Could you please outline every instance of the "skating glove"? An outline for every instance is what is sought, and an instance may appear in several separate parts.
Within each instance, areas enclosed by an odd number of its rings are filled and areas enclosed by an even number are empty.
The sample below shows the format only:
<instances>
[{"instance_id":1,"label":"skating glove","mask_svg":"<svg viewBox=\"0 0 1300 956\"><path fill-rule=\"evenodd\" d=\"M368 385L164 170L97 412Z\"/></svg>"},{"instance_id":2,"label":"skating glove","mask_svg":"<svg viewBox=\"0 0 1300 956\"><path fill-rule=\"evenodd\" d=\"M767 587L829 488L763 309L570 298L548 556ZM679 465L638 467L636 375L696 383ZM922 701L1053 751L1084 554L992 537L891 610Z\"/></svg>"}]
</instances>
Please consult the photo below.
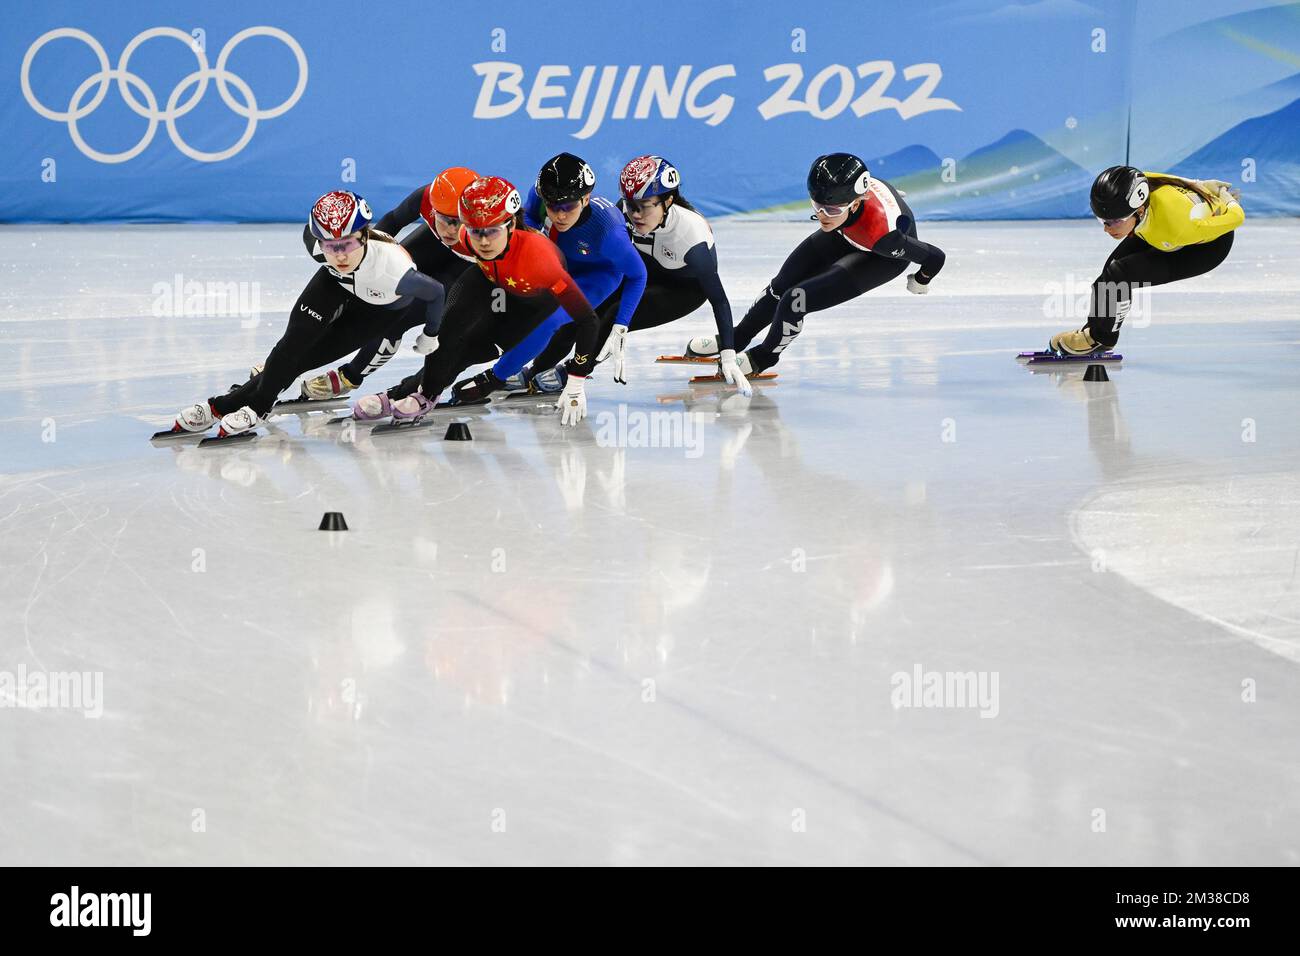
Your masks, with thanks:
<instances>
[{"instance_id":1,"label":"skating glove","mask_svg":"<svg viewBox=\"0 0 1300 956\"><path fill-rule=\"evenodd\" d=\"M439 345L438 339L436 335L428 335L422 332L418 336L414 345L414 351L419 354L426 355L436 351Z\"/></svg>"},{"instance_id":2,"label":"skating glove","mask_svg":"<svg viewBox=\"0 0 1300 956\"><path fill-rule=\"evenodd\" d=\"M907 287L909 292L916 294L927 294L929 290L929 284L931 277L926 276L919 270L907 277Z\"/></svg>"},{"instance_id":3,"label":"skating glove","mask_svg":"<svg viewBox=\"0 0 1300 956\"><path fill-rule=\"evenodd\" d=\"M627 326L615 324L597 357L597 363L613 358L613 373L614 381L620 384L626 384L624 377L625 355L625 346L628 330Z\"/></svg>"},{"instance_id":4,"label":"skating glove","mask_svg":"<svg viewBox=\"0 0 1300 956\"><path fill-rule=\"evenodd\" d=\"M487 397L492 393L504 387L505 383L489 369L471 378L456 383L453 387L453 397L456 402L463 403L477 401Z\"/></svg>"},{"instance_id":5,"label":"skating glove","mask_svg":"<svg viewBox=\"0 0 1300 956\"><path fill-rule=\"evenodd\" d=\"M556 406L561 412L561 426L571 426L576 425L586 416L587 404L585 393L585 377L575 375L570 373Z\"/></svg>"},{"instance_id":6,"label":"skating glove","mask_svg":"<svg viewBox=\"0 0 1300 956\"><path fill-rule=\"evenodd\" d=\"M1194 183L1210 196L1219 196L1226 191L1231 199L1240 199L1240 191L1234 188L1229 182L1219 180L1199 180Z\"/></svg>"},{"instance_id":7,"label":"skating glove","mask_svg":"<svg viewBox=\"0 0 1300 956\"><path fill-rule=\"evenodd\" d=\"M738 365L735 349L725 349L720 352L719 357L720 371L725 382L737 388L742 395L747 396L752 395L752 387Z\"/></svg>"}]
</instances>

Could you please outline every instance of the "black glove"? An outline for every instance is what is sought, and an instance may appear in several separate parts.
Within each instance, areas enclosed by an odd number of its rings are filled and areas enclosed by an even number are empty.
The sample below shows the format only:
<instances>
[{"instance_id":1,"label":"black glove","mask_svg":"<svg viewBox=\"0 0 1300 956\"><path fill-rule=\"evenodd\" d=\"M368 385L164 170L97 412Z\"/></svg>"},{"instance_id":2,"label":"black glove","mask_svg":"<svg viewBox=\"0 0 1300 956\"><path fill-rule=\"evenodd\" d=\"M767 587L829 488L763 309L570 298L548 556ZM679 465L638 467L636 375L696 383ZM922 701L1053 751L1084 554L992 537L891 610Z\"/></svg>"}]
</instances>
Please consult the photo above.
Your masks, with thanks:
<instances>
[{"instance_id":1,"label":"black glove","mask_svg":"<svg viewBox=\"0 0 1300 956\"><path fill-rule=\"evenodd\" d=\"M459 403L475 402L488 397L492 392L502 389L506 383L489 369L471 378L456 383L453 387L453 400Z\"/></svg>"}]
</instances>

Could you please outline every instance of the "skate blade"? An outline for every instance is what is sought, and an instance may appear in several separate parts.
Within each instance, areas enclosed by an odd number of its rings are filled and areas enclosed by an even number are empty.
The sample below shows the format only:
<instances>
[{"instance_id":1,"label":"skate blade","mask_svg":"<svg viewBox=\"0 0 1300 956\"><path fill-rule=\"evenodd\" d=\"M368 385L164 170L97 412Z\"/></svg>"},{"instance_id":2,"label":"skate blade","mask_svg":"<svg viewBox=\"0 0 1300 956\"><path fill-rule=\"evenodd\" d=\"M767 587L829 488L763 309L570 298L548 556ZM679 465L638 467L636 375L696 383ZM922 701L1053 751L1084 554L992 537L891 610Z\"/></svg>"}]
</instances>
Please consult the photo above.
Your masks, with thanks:
<instances>
[{"instance_id":1,"label":"skate blade","mask_svg":"<svg viewBox=\"0 0 1300 956\"><path fill-rule=\"evenodd\" d=\"M482 408L490 403L490 398L484 398L472 402L460 403L439 403L419 418L385 422L375 425L371 430L371 435L378 435L400 431L404 431L433 424L427 417L435 411L452 411L469 413L487 409Z\"/></svg>"},{"instance_id":2,"label":"skate blade","mask_svg":"<svg viewBox=\"0 0 1300 956\"><path fill-rule=\"evenodd\" d=\"M160 431L155 433L148 439L152 442L158 442L177 441L185 439L199 440L205 437L206 432L189 432L182 430L170 430Z\"/></svg>"},{"instance_id":3,"label":"skate blade","mask_svg":"<svg viewBox=\"0 0 1300 956\"><path fill-rule=\"evenodd\" d=\"M394 422L390 421L375 425L369 433L373 436L418 430L434 424L424 418L417 419Z\"/></svg>"},{"instance_id":4,"label":"skate blade","mask_svg":"<svg viewBox=\"0 0 1300 956\"><path fill-rule=\"evenodd\" d=\"M307 411L321 409L337 408L341 405L350 405L351 401L348 397L341 397L326 399L296 399L277 401L271 410L273 414L278 413L290 413L298 411Z\"/></svg>"},{"instance_id":5,"label":"skate blade","mask_svg":"<svg viewBox=\"0 0 1300 956\"><path fill-rule=\"evenodd\" d=\"M378 426L391 420L387 418L359 419L349 414L330 418L323 424L326 426L341 425L345 423L353 423L358 426Z\"/></svg>"},{"instance_id":6,"label":"skate blade","mask_svg":"<svg viewBox=\"0 0 1300 956\"><path fill-rule=\"evenodd\" d=\"M543 402L549 397L552 405L557 400L561 392L550 393L534 392L525 389L508 392L498 400L503 403L511 403L531 399Z\"/></svg>"},{"instance_id":7,"label":"skate blade","mask_svg":"<svg viewBox=\"0 0 1300 956\"><path fill-rule=\"evenodd\" d=\"M213 436L205 438L197 444L201 447L210 447L216 445L230 445L246 443L260 437L255 430L251 430L234 435L224 436Z\"/></svg>"},{"instance_id":8,"label":"skate blade","mask_svg":"<svg viewBox=\"0 0 1300 956\"><path fill-rule=\"evenodd\" d=\"M723 383L726 381L720 373L715 375L705 376L695 376L690 379L691 384ZM753 382L769 381L778 377L778 373L764 372L753 374L746 376L748 381Z\"/></svg>"},{"instance_id":9,"label":"skate blade","mask_svg":"<svg viewBox=\"0 0 1300 956\"><path fill-rule=\"evenodd\" d=\"M1022 352L1017 355L1017 360L1029 365L1070 364L1101 364L1122 362L1123 354L1112 352L1107 352L1091 356L1059 356L1049 351L1038 351L1036 352Z\"/></svg>"},{"instance_id":10,"label":"skate blade","mask_svg":"<svg viewBox=\"0 0 1300 956\"><path fill-rule=\"evenodd\" d=\"M696 356L674 355L661 355L656 360L657 363L671 364L715 364L718 360L718 356Z\"/></svg>"}]
</instances>

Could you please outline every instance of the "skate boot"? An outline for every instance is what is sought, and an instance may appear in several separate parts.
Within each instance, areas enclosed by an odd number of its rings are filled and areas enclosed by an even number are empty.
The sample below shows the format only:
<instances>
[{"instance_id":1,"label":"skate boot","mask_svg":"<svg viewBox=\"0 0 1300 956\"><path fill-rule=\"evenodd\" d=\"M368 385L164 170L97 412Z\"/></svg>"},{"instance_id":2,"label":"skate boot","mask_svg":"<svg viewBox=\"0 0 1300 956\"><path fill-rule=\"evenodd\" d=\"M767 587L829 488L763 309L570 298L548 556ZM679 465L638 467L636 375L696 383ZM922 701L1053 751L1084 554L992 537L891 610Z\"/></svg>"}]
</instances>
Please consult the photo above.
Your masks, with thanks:
<instances>
[{"instance_id":1,"label":"skate boot","mask_svg":"<svg viewBox=\"0 0 1300 956\"><path fill-rule=\"evenodd\" d=\"M245 406L221 418L217 438L226 438L252 431L261 424L262 419L250 406Z\"/></svg>"},{"instance_id":2,"label":"skate boot","mask_svg":"<svg viewBox=\"0 0 1300 956\"><path fill-rule=\"evenodd\" d=\"M391 403L391 412L394 422L419 420L434 408L434 403L430 402L423 394L417 392Z\"/></svg>"},{"instance_id":3,"label":"skate boot","mask_svg":"<svg viewBox=\"0 0 1300 956\"><path fill-rule=\"evenodd\" d=\"M356 386L347 379L340 368L302 381L301 386L301 395L303 400L324 400L339 397L350 393Z\"/></svg>"},{"instance_id":4,"label":"skate boot","mask_svg":"<svg viewBox=\"0 0 1300 956\"><path fill-rule=\"evenodd\" d=\"M386 392L381 392L376 394L364 396L357 400L352 407L352 415L355 421L376 421L388 418L393 415L392 401Z\"/></svg>"},{"instance_id":5,"label":"skate boot","mask_svg":"<svg viewBox=\"0 0 1300 956\"><path fill-rule=\"evenodd\" d=\"M514 391L518 391L529 388L528 376L526 374L526 369L508 377L504 382L502 387L506 392Z\"/></svg>"},{"instance_id":6,"label":"skate boot","mask_svg":"<svg viewBox=\"0 0 1300 956\"><path fill-rule=\"evenodd\" d=\"M1062 332L1052 337L1049 342L1049 351L1053 352L1062 357L1086 357L1101 354L1109 350L1108 346L1101 345L1094 340L1087 328L1079 330Z\"/></svg>"},{"instance_id":7,"label":"skate boot","mask_svg":"<svg viewBox=\"0 0 1300 956\"><path fill-rule=\"evenodd\" d=\"M718 355L720 350L716 336L699 336L690 339L683 354L688 358L711 357Z\"/></svg>"},{"instance_id":8,"label":"skate boot","mask_svg":"<svg viewBox=\"0 0 1300 956\"><path fill-rule=\"evenodd\" d=\"M563 391L567 380L567 373L562 364L532 376L528 385L529 391L534 394L557 394Z\"/></svg>"},{"instance_id":9,"label":"skate boot","mask_svg":"<svg viewBox=\"0 0 1300 956\"><path fill-rule=\"evenodd\" d=\"M174 432L187 432L196 433L205 431L219 420L209 403L203 402L183 409L178 415L172 430Z\"/></svg>"}]
</instances>

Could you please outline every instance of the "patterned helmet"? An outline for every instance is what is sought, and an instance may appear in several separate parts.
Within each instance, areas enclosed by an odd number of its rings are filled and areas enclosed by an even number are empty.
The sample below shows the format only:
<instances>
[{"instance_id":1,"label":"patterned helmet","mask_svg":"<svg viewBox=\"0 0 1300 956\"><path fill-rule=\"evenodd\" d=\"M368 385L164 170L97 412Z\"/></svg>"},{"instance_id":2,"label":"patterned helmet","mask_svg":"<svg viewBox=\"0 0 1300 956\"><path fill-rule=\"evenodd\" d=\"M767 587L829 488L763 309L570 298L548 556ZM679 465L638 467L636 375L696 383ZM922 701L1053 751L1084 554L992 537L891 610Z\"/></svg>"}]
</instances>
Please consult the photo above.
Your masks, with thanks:
<instances>
[{"instance_id":1,"label":"patterned helmet","mask_svg":"<svg viewBox=\"0 0 1300 956\"><path fill-rule=\"evenodd\" d=\"M308 222L311 232L319 239L338 239L364 229L371 224L373 217L369 206L363 198L351 191L337 190L322 195L312 207Z\"/></svg>"},{"instance_id":2,"label":"patterned helmet","mask_svg":"<svg viewBox=\"0 0 1300 956\"><path fill-rule=\"evenodd\" d=\"M676 191L680 185L680 176L676 168L661 156L648 155L635 158L624 167L620 176L620 188L624 199L636 200L663 195Z\"/></svg>"}]
</instances>

